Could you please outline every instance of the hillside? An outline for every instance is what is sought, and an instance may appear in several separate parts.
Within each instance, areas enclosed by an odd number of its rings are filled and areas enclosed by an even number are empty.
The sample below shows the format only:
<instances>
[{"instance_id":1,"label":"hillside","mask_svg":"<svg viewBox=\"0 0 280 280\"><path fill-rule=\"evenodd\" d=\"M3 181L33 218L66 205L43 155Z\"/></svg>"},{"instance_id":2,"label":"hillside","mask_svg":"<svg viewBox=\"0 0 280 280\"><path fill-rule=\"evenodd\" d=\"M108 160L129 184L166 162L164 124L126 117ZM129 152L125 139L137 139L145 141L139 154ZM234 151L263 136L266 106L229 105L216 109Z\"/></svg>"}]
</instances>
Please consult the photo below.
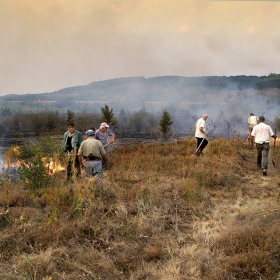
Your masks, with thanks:
<instances>
[{"instance_id":1,"label":"hillside","mask_svg":"<svg viewBox=\"0 0 280 280\"><path fill-rule=\"evenodd\" d=\"M177 109L197 112L206 111L213 112L216 116L221 110L240 113L252 111L256 107L261 106L258 113L265 112L271 113L272 118L276 113L274 106L279 104L280 80L280 74L269 74L271 75L258 77L259 76L201 77L166 76L146 78L142 77L130 77L94 82L87 85L66 88L54 92L33 94L19 95L16 94L4 96L0 98L2 109L8 107L14 110L42 110L46 109L68 110L90 112L99 111L101 106L107 104L114 109L117 113L122 109L133 111L143 109L153 112L157 112L167 107L172 106Z\"/></svg>"},{"instance_id":2,"label":"hillside","mask_svg":"<svg viewBox=\"0 0 280 280\"><path fill-rule=\"evenodd\" d=\"M268 177L263 177L261 171L256 168L256 151L248 142L241 139L211 139L204 155L198 158L193 156L195 148L195 138L187 138L169 143L149 143L136 145L120 143L110 156L115 167L107 173L104 182L85 179L65 183L65 174L60 172L53 174L51 186L32 191L26 182L2 182L0 188L0 241L0 278L4 280L13 279L34 279L57 280L61 279L144 280L175 280L262 279L278 279L280 270L280 240L279 169L280 157L279 142L270 150ZM273 158L276 167L271 163Z\"/></svg>"}]
</instances>

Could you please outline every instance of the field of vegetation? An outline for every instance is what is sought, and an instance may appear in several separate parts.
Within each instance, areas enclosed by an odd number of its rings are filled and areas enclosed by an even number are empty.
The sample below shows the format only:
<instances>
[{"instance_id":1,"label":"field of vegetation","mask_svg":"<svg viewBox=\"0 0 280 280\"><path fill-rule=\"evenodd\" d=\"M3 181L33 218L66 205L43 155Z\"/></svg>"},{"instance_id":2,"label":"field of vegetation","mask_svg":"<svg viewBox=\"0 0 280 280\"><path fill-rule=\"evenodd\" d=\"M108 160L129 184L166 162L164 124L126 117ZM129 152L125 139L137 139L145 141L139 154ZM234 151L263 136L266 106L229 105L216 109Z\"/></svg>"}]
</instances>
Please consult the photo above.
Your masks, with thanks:
<instances>
[{"instance_id":1,"label":"field of vegetation","mask_svg":"<svg viewBox=\"0 0 280 280\"><path fill-rule=\"evenodd\" d=\"M280 279L280 181L279 177L280 151L279 142L274 146L272 142L269 159L268 177L264 177L256 165L256 151L245 139L210 139L205 155L198 157L194 156L196 140L192 137L171 142L136 144L131 144L118 147L111 154L113 168L105 173L104 181L84 178L66 181L66 174L62 171L56 172L43 168L42 161L51 159L60 161L63 166L63 160L56 150L56 140L42 139L36 144L27 144L20 149L12 146L7 152L6 157L11 165L16 158L26 165L19 179L14 181L4 176L0 186L0 279L7 280L29 279L36 280L76 280L80 279L123 280L188 280L205 279L209 280L242 279Z\"/></svg>"}]
</instances>

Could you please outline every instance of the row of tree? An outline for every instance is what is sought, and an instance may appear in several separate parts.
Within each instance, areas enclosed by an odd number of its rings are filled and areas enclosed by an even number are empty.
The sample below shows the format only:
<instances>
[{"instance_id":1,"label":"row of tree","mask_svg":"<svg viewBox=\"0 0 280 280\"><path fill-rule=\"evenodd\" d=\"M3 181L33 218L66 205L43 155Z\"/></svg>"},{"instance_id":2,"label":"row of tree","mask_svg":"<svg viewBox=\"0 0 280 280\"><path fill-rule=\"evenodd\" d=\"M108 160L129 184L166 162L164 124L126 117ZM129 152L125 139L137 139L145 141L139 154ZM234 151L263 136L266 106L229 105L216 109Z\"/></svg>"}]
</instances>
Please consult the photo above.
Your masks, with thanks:
<instances>
[{"instance_id":1,"label":"row of tree","mask_svg":"<svg viewBox=\"0 0 280 280\"><path fill-rule=\"evenodd\" d=\"M60 113L57 111L49 111L22 113L7 114L7 110L3 108L0 120L0 137L14 137L31 135L35 135L39 136L47 134L50 135L61 135L64 133L68 123L74 123L76 128L82 132L83 132L92 127L99 128L100 122L106 122L120 135L139 134L144 132L156 136L161 136L167 139L170 135L172 122L170 113L165 109L161 115L155 115L148 113L145 109L135 112L121 111L118 116L115 116L112 108L107 105L101 108L101 113L87 113L83 112L79 113L75 113L69 109L66 113Z\"/></svg>"},{"instance_id":2,"label":"row of tree","mask_svg":"<svg viewBox=\"0 0 280 280\"><path fill-rule=\"evenodd\" d=\"M113 130L118 138L143 137L163 138L174 137L184 137L188 135L193 135L194 131L193 129L196 121L199 116L193 116L186 110L179 111L171 106L155 114L154 114L143 109L131 112L123 109L115 116L113 109L106 105L98 113L78 112L74 112L70 110L66 112L50 111L48 110L37 112L5 114L0 116L0 137L18 137L32 135L42 136L43 135L62 135L67 128L67 124L73 122L77 130L84 132L91 127L99 128L101 122L107 122ZM226 138L239 136L245 137L247 133L247 116L232 115L224 114L222 110L215 119L211 115L207 122L208 131L216 131L210 136L228 137ZM280 130L280 118L276 117L272 120L267 120L272 127L278 131Z\"/></svg>"}]
</instances>

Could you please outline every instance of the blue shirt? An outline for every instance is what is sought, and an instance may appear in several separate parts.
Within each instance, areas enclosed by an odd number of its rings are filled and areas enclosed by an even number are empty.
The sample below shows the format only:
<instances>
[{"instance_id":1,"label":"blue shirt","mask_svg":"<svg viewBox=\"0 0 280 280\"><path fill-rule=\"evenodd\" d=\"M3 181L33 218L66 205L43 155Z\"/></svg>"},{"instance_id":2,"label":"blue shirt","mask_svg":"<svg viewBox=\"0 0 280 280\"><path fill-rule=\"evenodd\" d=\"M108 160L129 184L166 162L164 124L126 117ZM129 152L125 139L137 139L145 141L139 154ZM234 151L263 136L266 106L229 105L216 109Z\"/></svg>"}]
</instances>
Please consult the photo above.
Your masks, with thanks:
<instances>
[{"instance_id":1,"label":"blue shirt","mask_svg":"<svg viewBox=\"0 0 280 280\"><path fill-rule=\"evenodd\" d=\"M107 144L108 138L109 136L113 136L114 134L113 132L108 129L103 133L99 128L95 133L95 139L99 140L102 144L103 146Z\"/></svg>"}]
</instances>

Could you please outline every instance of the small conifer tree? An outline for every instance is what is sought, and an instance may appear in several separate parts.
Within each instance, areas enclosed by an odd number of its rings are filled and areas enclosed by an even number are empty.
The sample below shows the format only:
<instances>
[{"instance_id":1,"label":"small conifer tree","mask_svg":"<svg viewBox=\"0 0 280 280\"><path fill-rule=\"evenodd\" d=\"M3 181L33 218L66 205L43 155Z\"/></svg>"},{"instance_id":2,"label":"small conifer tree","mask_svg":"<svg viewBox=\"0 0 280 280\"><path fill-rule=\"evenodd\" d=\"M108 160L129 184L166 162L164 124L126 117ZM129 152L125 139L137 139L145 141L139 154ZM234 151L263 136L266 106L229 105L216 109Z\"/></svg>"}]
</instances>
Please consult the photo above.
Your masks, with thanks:
<instances>
[{"instance_id":1,"label":"small conifer tree","mask_svg":"<svg viewBox=\"0 0 280 280\"><path fill-rule=\"evenodd\" d=\"M114 124L114 120L113 119L114 117L113 108L110 109L108 105L106 103L104 107L101 107L102 117L101 115L101 120L102 122L106 122L108 124Z\"/></svg>"},{"instance_id":2,"label":"small conifer tree","mask_svg":"<svg viewBox=\"0 0 280 280\"><path fill-rule=\"evenodd\" d=\"M170 127L173 123L171 119L171 117L169 113L168 114L167 110L164 110L163 113L162 117L159 123L159 128L164 138L167 139L169 137Z\"/></svg>"},{"instance_id":3,"label":"small conifer tree","mask_svg":"<svg viewBox=\"0 0 280 280\"><path fill-rule=\"evenodd\" d=\"M74 123L74 112L72 112L72 111L68 109L67 114L67 125L70 123Z\"/></svg>"}]
</instances>

